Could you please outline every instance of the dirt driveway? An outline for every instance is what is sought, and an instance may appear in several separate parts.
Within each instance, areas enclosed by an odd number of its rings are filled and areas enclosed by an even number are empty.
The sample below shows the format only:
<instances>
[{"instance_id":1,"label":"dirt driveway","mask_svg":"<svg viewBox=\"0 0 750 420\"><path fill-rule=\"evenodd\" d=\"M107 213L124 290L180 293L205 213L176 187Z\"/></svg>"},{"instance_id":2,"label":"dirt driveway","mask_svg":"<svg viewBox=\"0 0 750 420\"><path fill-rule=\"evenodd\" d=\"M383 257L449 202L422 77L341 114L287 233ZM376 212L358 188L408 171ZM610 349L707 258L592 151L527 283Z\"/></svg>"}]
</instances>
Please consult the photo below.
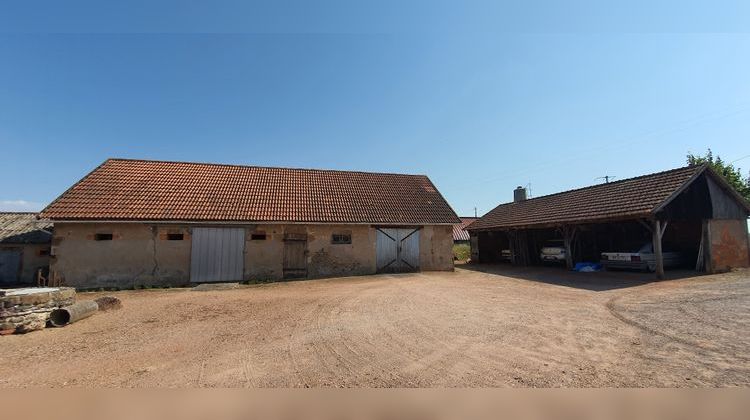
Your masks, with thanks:
<instances>
[{"instance_id":1,"label":"dirt driveway","mask_svg":"<svg viewBox=\"0 0 750 420\"><path fill-rule=\"evenodd\" d=\"M489 266L484 272L459 269L455 272L373 276L273 284L226 291L199 292L183 289L114 292L124 302L122 310L100 314L62 329L49 329L24 335L0 337L0 387L52 385L97 386L279 386L290 387L347 386L404 387L425 386L577 386L750 386L750 271L650 283L641 282L643 275L602 273L577 274L551 269L513 269ZM99 294L79 294L79 298L95 297Z\"/></svg>"}]
</instances>

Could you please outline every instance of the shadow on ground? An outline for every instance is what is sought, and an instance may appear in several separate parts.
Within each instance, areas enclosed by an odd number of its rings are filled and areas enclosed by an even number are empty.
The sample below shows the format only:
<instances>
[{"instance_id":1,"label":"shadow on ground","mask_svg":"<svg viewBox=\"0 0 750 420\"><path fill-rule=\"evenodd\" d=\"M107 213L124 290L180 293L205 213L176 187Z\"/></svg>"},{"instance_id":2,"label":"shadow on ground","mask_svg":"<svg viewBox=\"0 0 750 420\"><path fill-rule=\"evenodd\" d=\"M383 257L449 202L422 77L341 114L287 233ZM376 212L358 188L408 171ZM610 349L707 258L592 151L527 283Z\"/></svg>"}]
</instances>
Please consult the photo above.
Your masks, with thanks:
<instances>
[{"instance_id":1,"label":"shadow on ground","mask_svg":"<svg viewBox=\"0 0 750 420\"><path fill-rule=\"evenodd\" d=\"M553 266L540 267L536 266L530 267L521 267L508 264L484 264L478 263L457 265L456 268L519 279L593 291L603 291L628 288L638 286L657 281L655 274L651 273L620 271L581 272L569 271L563 267ZM666 272L666 280L683 279L700 276L697 272L689 270L671 270Z\"/></svg>"}]
</instances>

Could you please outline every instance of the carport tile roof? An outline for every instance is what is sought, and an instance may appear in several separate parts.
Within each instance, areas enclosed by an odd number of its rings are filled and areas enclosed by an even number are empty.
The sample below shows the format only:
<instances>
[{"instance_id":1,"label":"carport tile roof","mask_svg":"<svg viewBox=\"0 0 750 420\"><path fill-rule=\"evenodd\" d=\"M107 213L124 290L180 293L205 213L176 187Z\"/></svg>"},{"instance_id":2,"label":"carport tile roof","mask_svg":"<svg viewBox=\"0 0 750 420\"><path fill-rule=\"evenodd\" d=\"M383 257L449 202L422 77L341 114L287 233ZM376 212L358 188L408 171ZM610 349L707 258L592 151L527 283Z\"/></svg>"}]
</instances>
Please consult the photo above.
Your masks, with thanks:
<instances>
[{"instance_id":1,"label":"carport tile roof","mask_svg":"<svg viewBox=\"0 0 750 420\"><path fill-rule=\"evenodd\" d=\"M690 166L652 174L609 183L601 184L526 200L521 202L501 204L470 225L467 230L476 230L558 224L635 217L645 217L669 198L684 184L704 170L705 166Z\"/></svg>"},{"instance_id":2,"label":"carport tile roof","mask_svg":"<svg viewBox=\"0 0 750 420\"><path fill-rule=\"evenodd\" d=\"M109 159L68 190L42 211L41 216L55 220L164 220L187 221L347 223L420 224L452 224L460 221L427 176L327 170L279 168L199 163L117 159Z\"/></svg>"}]
</instances>

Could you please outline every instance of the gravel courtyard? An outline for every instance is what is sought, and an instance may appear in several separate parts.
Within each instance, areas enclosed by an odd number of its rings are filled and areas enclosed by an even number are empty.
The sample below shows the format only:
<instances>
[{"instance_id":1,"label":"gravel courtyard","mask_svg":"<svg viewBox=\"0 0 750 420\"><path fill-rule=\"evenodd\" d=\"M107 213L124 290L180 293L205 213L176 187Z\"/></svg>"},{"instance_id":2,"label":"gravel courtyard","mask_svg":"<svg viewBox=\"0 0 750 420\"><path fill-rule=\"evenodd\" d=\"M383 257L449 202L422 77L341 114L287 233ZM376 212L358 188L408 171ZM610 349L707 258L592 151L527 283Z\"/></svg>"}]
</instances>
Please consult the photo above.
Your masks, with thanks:
<instances>
[{"instance_id":1,"label":"gravel courtyard","mask_svg":"<svg viewBox=\"0 0 750 420\"><path fill-rule=\"evenodd\" d=\"M467 386L535 387L750 386L750 271L647 283L648 275L632 273L570 273L554 268L520 269L488 266L451 272L372 276L270 284L225 291L198 292L187 289L147 290L106 293L121 298L123 309L99 314L64 328L0 337L0 387L40 386L189 387L444 387ZM102 293L79 294L79 299L94 298Z\"/></svg>"}]
</instances>

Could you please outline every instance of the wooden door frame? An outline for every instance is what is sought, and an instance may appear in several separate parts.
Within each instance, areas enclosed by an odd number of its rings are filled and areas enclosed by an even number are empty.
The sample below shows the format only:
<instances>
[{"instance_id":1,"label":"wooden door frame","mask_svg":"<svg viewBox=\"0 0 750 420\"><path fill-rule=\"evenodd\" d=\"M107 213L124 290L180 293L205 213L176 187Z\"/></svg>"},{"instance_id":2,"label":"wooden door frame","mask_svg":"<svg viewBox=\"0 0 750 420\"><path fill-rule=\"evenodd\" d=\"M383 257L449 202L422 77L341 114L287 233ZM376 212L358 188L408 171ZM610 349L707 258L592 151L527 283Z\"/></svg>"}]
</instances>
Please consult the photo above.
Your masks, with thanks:
<instances>
[{"instance_id":1,"label":"wooden door frame","mask_svg":"<svg viewBox=\"0 0 750 420\"><path fill-rule=\"evenodd\" d=\"M307 278L309 274L309 269L307 260L308 250L308 242L306 234L285 234L282 258L282 279ZM304 243L303 254L304 268L287 268L285 267L287 251L287 243ZM288 276L286 271L304 271L304 275L299 276L297 275Z\"/></svg>"}]
</instances>

